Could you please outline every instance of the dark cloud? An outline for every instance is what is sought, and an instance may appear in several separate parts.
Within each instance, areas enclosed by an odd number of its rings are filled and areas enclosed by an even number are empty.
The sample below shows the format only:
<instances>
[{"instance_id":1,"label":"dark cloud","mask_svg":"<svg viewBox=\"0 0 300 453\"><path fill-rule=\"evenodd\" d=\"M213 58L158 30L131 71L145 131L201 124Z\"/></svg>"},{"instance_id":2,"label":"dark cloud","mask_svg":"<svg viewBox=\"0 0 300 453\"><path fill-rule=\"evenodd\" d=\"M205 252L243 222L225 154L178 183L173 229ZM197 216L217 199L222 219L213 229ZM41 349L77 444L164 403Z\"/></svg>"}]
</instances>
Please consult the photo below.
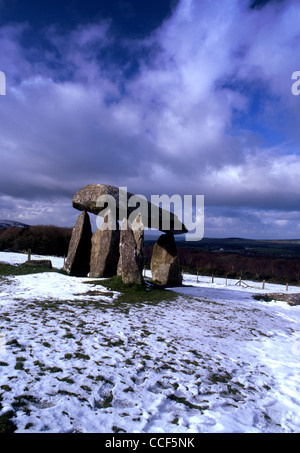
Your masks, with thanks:
<instances>
[{"instance_id":1,"label":"dark cloud","mask_svg":"<svg viewBox=\"0 0 300 453\"><path fill-rule=\"evenodd\" d=\"M67 224L75 215L69 207L72 194L86 184L99 183L127 186L129 191L144 194L204 194L208 209L216 214L208 216L206 234L229 235L238 228L248 235L271 234L289 226L296 232L295 221L288 216L299 207L299 99L291 93L291 73L298 69L295 64L300 45L297 40L300 11L299 3L293 0L277 5L271 2L263 8L249 8L249 1L221 1L217 9L210 1L181 0L170 17L161 16L159 27L138 38L116 32L108 18L89 16L90 20L63 28L57 23L48 23L38 30L43 36L42 41L25 39L35 27L35 23L11 23L0 27L0 69L5 71L7 78L7 95L0 98L0 150L1 156L0 179L0 216L29 222ZM270 213L278 212L278 222L263 222L262 218L270 219ZM18 217L19 204L26 206L26 213ZM128 15L133 4L126 2ZM283 212L290 223L284 226ZM7 211L8 199L11 207L11 215Z\"/></svg>"},{"instance_id":2,"label":"dark cloud","mask_svg":"<svg viewBox=\"0 0 300 453\"><path fill-rule=\"evenodd\" d=\"M255 9L260 9L267 5L271 3L281 3L286 0L253 0L250 5L250 8Z\"/></svg>"}]
</instances>

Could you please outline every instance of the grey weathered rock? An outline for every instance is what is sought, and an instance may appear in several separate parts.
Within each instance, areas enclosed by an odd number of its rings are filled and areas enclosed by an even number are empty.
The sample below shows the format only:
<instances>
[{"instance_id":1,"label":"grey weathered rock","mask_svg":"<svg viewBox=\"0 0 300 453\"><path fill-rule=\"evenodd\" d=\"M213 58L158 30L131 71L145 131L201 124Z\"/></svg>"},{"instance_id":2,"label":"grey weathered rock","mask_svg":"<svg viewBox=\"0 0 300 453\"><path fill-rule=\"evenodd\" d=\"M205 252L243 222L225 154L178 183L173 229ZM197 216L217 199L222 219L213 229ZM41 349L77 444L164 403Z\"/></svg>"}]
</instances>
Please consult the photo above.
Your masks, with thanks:
<instances>
[{"instance_id":1,"label":"grey weathered rock","mask_svg":"<svg viewBox=\"0 0 300 453\"><path fill-rule=\"evenodd\" d=\"M126 229L127 219L123 219L120 234L120 256L118 266L118 275L122 276L123 283L128 284L132 283L143 284L144 282L142 274L143 268L143 237L144 239L142 223L140 221L140 226L134 231L128 224Z\"/></svg>"},{"instance_id":2,"label":"grey weathered rock","mask_svg":"<svg viewBox=\"0 0 300 453\"><path fill-rule=\"evenodd\" d=\"M85 276L89 273L90 277L108 277L116 274L121 275L124 283L134 283L143 284L144 248L144 227L159 229L166 233L160 237L155 245L151 265L153 280L166 285L179 285L182 281L181 273L178 263L177 250L173 234L181 234L187 232L186 228L179 220L176 215L150 203L145 197L128 193L126 188L119 188L107 185L96 184L86 186L75 194L72 201L73 207L83 212L79 217L73 230L72 237L70 242L68 255L65 265L65 269L70 275ZM92 236L90 221L87 212L102 216L112 222L108 228L100 229ZM122 220L121 231L118 230L118 220ZM108 217L108 208L110 209Z\"/></svg>"},{"instance_id":3,"label":"grey weathered rock","mask_svg":"<svg viewBox=\"0 0 300 453\"><path fill-rule=\"evenodd\" d=\"M174 286L179 286L182 282L182 278L181 271L179 265L177 253L177 249L173 234L167 233L160 236L154 246L152 255L151 264L152 280L160 284Z\"/></svg>"},{"instance_id":4,"label":"grey weathered rock","mask_svg":"<svg viewBox=\"0 0 300 453\"><path fill-rule=\"evenodd\" d=\"M90 266L91 241L92 233L90 221L88 213L84 211L80 214L74 227L73 227L71 239L69 244L68 255L65 263L64 268L69 275L81 277L87 276L89 272Z\"/></svg>"},{"instance_id":5,"label":"grey weathered rock","mask_svg":"<svg viewBox=\"0 0 300 453\"><path fill-rule=\"evenodd\" d=\"M286 303L291 306L300 305L300 294L298 293L293 294L275 293L269 293L267 294L261 294L255 295L255 298L261 298L263 301L265 297L266 299L270 301L271 300L288 302Z\"/></svg>"},{"instance_id":6,"label":"grey weathered rock","mask_svg":"<svg viewBox=\"0 0 300 453\"><path fill-rule=\"evenodd\" d=\"M52 269L52 261L50 260L27 260L25 263L30 266L35 267L46 267L50 269Z\"/></svg>"},{"instance_id":7,"label":"grey weathered rock","mask_svg":"<svg viewBox=\"0 0 300 453\"><path fill-rule=\"evenodd\" d=\"M112 224L109 212L104 219L104 223L108 228L100 228L92 235L92 243L89 276L94 278L103 277L111 277L117 274L117 269L119 258L119 247L120 233L117 222L117 229L112 229Z\"/></svg>"},{"instance_id":8,"label":"grey weathered rock","mask_svg":"<svg viewBox=\"0 0 300 453\"><path fill-rule=\"evenodd\" d=\"M97 215L106 208L106 206L96 201L102 198L103 199L111 197L115 201L116 211L116 219L122 221L124 217L128 218L137 208L136 202L139 202L142 209L145 205L145 210L141 209L143 213L142 220L144 225L150 228L154 228L163 231L169 231L175 234L180 234L185 233L188 231L175 214L156 206L149 202L143 197L127 192L121 191L116 187L108 185L98 184L88 185L81 189L73 196L72 203L74 208L83 211L87 211ZM128 207L128 200L134 201L134 207ZM170 226L166 226L165 222L170 218Z\"/></svg>"},{"instance_id":9,"label":"grey weathered rock","mask_svg":"<svg viewBox=\"0 0 300 453\"><path fill-rule=\"evenodd\" d=\"M143 272L144 266L144 227L141 214L138 214L138 215L134 220L131 225L131 229L133 230L135 242L136 244L136 250L137 262L141 272Z\"/></svg>"}]
</instances>

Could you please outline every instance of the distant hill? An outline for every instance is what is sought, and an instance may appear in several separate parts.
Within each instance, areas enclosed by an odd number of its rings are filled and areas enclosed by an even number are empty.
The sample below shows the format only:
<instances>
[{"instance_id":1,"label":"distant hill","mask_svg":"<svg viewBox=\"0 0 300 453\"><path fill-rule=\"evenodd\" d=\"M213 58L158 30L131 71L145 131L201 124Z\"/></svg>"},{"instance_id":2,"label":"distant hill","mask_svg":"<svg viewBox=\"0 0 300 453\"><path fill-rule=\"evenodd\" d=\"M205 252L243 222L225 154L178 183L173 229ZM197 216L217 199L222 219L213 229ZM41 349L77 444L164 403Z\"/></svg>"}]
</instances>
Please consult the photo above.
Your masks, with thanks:
<instances>
[{"instance_id":1,"label":"distant hill","mask_svg":"<svg viewBox=\"0 0 300 453\"><path fill-rule=\"evenodd\" d=\"M26 228L30 226L26 224L18 221L8 220L4 220L0 219L0 230L2 230L13 227Z\"/></svg>"},{"instance_id":2,"label":"distant hill","mask_svg":"<svg viewBox=\"0 0 300 453\"><path fill-rule=\"evenodd\" d=\"M229 278L239 278L262 281L263 280L272 281L279 283L300 283L300 239L288 240L259 240L230 237L228 238L204 238L200 241L190 242L177 238L176 242L180 266L186 271L205 275L226 276ZM149 266L155 241L145 241L145 263Z\"/></svg>"},{"instance_id":3,"label":"distant hill","mask_svg":"<svg viewBox=\"0 0 300 453\"><path fill-rule=\"evenodd\" d=\"M1 228L0 229L0 251L9 251L18 252L27 251L29 248L35 254L49 255L62 256L67 255L69 242L71 237L72 229L50 225L42 225L30 226L19 222L9 221L0 221Z\"/></svg>"},{"instance_id":4,"label":"distant hill","mask_svg":"<svg viewBox=\"0 0 300 453\"><path fill-rule=\"evenodd\" d=\"M176 242L177 248L187 248L202 251L207 251L217 253L233 253L246 256L266 256L295 257L300 258L300 239L283 239L279 240L271 239L249 239L233 237L223 238L204 238L200 241L190 242L181 240L179 236Z\"/></svg>"}]
</instances>

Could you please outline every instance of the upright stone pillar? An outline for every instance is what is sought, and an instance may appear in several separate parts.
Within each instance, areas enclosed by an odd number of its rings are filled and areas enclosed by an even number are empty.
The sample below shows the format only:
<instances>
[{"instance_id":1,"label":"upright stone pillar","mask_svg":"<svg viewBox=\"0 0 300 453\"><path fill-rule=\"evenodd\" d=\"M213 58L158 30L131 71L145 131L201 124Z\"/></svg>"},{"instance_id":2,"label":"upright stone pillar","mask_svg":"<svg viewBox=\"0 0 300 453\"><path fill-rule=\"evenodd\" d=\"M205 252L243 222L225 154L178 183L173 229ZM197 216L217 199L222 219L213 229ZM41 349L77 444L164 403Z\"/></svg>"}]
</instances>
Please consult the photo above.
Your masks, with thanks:
<instances>
[{"instance_id":1,"label":"upright stone pillar","mask_svg":"<svg viewBox=\"0 0 300 453\"><path fill-rule=\"evenodd\" d=\"M152 278L154 282L165 285L176 286L181 285L182 281L181 269L180 269L178 260L176 243L175 242L174 235L171 233L161 234L154 246L153 251L151 262L151 266Z\"/></svg>"},{"instance_id":2,"label":"upright stone pillar","mask_svg":"<svg viewBox=\"0 0 300 453\"><path fill-rule=\"evenodd\" d=\"M138 266L142 274L144 267L144 225L142 221L142 217L140 213L138 215L132 223L131 228L134 234L134 237L136 245L136 253Z\"/></svg>"},{"instance_id":3,"label":"upright stone pillar","mask_svg":"<svg viewBox=\"0 0 300 453\"><path fill-rule=\"evenodd\" d=\"M138 216L130 227L128 224L127 219L123 219L120 234L120 256L118 266L118 275L122 276L123 283L128 284L132 283L143 284L144 282L142 274L144 262L144 228L140 216Z\"/></svg>"},{"instance_id":4,"label":"upright stone pillar","mask_svg":"<svg viewBox=\"0 0 300 453\"><path fill-rule=\"evenodd\" d=\"M69 275L81 277L85 277L89 274L90 264L91 242L92 233L89 215L85 210L79 216L75 225L72 230L72 234L69 245L68 254L64 267L64 268Z\"/></svg>"},{"instance_id":5,"label":"upright stone pillar","mask_svg":"<svg viewBox=\"0 0 300 453\"><path fill-rule=\"evenodd\" d=\"M115 219L111 218L111 214L109 211L104 218L104 224L92 235L92 244L89 276L94 278L103 277L111 277L117 274L117 269L119 258L119 248L120 234L118 222Z\"/></svg>"}]
</instances>

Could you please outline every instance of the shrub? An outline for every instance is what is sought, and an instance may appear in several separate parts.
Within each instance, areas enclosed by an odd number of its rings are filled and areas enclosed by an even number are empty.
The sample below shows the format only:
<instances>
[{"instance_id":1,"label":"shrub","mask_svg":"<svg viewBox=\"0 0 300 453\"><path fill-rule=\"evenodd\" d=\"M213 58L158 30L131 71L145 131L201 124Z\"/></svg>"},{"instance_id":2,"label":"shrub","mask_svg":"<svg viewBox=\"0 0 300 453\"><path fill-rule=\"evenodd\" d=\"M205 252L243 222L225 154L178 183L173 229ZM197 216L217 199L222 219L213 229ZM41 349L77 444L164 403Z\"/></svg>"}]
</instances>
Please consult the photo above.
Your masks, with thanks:
<instances>
[{"instance_id":1,"label":"shrub","mask_svg":"<svg viewBox=\"0 0 300 453\"><path fill-rule=\"evenodd\" d=\"M40 225L36 226L31 226L27 228L11 227L1 232L0 239L0 250L9 250L15 252L20 252L29 250L30 248L32 253L36 254L47 255L62 256L67 255L69 242L71 237L72 230L73 229L48 225Z\"/></svg>"}]
</instances>

